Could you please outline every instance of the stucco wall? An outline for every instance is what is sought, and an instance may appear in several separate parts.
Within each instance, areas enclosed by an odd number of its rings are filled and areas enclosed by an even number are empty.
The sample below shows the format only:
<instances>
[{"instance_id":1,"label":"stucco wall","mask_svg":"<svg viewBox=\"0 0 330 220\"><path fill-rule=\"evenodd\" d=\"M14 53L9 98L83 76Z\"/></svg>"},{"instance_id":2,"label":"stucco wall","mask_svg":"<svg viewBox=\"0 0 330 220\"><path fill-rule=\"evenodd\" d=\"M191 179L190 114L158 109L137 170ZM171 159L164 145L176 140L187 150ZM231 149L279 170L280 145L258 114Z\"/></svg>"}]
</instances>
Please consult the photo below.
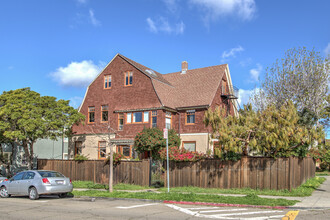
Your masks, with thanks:
<instances>
[{"instance_id":1,"label":"stucco wall","mask_svg":"<svg viewBox=\"0 0 330 220\"><path fill-rule=\"evenodd\" d=\"M69 152L70 156L68 157L73 158L74 156L74 152L75 142L78 141L82 141L82 154L90 159L98 159L98 145L99 141L107 141L109 140L108 135L102 134L96 134L92 135L81 135L72 137L69 144ZM110 153L110 147L106 147L106 153ZM114 135L111 135L111 138L114 138ZM113 149L115 153L115 148L113 145Z\"/></svg>"},{"instance_id":2,"label":"stucco wall","mask_svg":"<svg viewBox=\"0 0 330 220\"><path fill-rule=\"evenodd\" d=\"M181 147L183 147L183 142L188 141L195 141L196 143L196 150L197 152L201 152L206 153L208 149L210 149L208 138L208 134L207 133L203 133L201 134L182 134L180 135L181 139Z\"/></svg>"}]
</instances>

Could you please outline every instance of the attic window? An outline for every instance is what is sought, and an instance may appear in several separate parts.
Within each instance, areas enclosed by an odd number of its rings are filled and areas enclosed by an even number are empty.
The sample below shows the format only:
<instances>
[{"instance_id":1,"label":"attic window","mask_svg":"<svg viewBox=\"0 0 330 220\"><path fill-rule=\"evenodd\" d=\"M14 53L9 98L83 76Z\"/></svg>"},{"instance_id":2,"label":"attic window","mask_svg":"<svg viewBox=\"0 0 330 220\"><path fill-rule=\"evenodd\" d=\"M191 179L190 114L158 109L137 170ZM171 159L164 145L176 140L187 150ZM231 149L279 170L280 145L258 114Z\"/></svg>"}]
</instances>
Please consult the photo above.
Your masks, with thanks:
<instances>
[{"instance_id":1,"label":"attic window","mask_svg":"<svg viewBox=\"0 0 330 220\"><path fill-rule=\"evenodd\" d=\"M105 75L104 78L104 89L108 89L111 88L111 75Z\"/></svg>"},{"instance_id":2,"label":"attic window","mask_svg":"<svg viewBox=\"0 0 330 220\"><path fill-rule=\"evenodd\" d=\"M147 69L148 70L144 70L151 75L156 76L156 74L153 70Z\"/></svg>"},{"instance_id":3,"label":"attic window","mask_svg":"<svg viewBox=\"0 0 330 220\"><path fill-rule=\"evenodd\" d=\"M126 72L125 75L125 84L123 85L127 86L131 86L132 85L133 77L133 72Z\"/></svg>"}]
</instances>

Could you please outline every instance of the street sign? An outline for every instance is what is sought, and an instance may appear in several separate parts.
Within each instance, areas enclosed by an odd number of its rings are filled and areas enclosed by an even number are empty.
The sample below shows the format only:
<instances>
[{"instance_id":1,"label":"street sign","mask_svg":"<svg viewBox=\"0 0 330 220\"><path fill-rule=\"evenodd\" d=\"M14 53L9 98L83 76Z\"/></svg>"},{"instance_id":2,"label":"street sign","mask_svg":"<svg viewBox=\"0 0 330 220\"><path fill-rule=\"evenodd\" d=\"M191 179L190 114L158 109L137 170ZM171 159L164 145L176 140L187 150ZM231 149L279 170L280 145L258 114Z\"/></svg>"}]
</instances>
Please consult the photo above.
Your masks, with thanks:
<instances>
[{"instance_id":1,"label":"street sign","mask_svg":"<svg viewBox=\"0 0 330 220\"><path fill-rule=\"evenodd\" d=\"M168 139L168 129L166 128L164 128L163 131L164 136L163 137L164 139Z\"/></svg>"}]
</instances>

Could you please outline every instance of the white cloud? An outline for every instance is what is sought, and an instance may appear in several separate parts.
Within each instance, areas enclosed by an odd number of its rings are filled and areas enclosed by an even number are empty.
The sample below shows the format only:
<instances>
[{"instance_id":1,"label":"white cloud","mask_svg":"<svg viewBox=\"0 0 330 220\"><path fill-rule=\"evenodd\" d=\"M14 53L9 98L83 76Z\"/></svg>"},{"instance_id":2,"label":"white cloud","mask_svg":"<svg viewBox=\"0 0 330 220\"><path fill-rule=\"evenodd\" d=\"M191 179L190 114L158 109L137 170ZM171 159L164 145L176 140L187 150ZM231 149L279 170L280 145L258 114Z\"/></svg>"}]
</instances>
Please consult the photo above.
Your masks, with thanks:
<instances>
[{"instance_id":1,"label":"white cloud","mask_svg":"<svg viewBox=\"0 0 330 220\"><path fill-rule=\"evenodd\" d=\"M330 57L330 44L329 42L327 46L324 50L325 55L329 55Z\"/></svg>"},{"instance_id":2,"label":"white cloud","mask_svg":"<svg viewBox=\"0 0 330 220\"><path fill-rule=\"evenodd\" d=\"M95 18L94 12L91 8L89 11L89 20L92 25L96 27L99 26L101 26L101 22Z\"/></svg>"},{"instance_id":3,"label":"white cloud","mask_svg":"<svg viewBox=\"0 0 330 220\"><path fill-rule=\"evenodd\" d=\"M233 48L232 48L229 50L223 52L222 55L222 59L221 61L222 63L227 62L228 58L232 57L236 57L236 54L240 52L244 51L244 48L240 46L237 47Z\"/></svg>"},{"instance_id":4,"label":"white cloud","mask_svg":"<svg viewBox=\"0 0 330 220\"><path fill-rule=\"evenodd\" d=\"M251 78L254 82L258 82L259 81L259 77L262 70L262 65L261 65L258 63L256 68L251 69L250 72L250 76Z\"/></svg>"},{"instance_id":5,"label":"white cloud","mask_svg":"<svg viewBox=\"0 0 330 220\"><path fill-rule=\"evenodd\" d=\"M157 32L157 28L154 22L151 18L147 18L146 20L148 24L149 28L150 31L156 33Z\"/></svg>"},{"instance_id":6,"label":"white cloud","mask_svg":"<svg viewBox=\"0 0 330 220\"><path fill-rule=\"evenodd\" d=\"M74 97L69 98L70 102L69 101L69 105L75 108L76 109L78 109L81 104L83 100L83 98L81 97L76 96Z\"/></svg>"},{"instance_id":7,"label":"white cloud","mask_svg":"<svg viewBox=\"0 0 330 220\"><path fill-rule=\"evenodd\" d=\"M255 0L190 0L190 3L198 6L202 8L205 12L205 16L204 18L207 23L211 20L215 20L219 18L220 17L235 16L242 20L250 20L255 16L256 10L256 5Z\"/></svg>"},{"instance_id":8,"label":"white cloud","mask_svg":"<svg viewBox=\"0 0 330 220\"><path fill-rule=\"evenodd\" d=\"M183 22L181 20L181 22L176 24L176 32L179 34L183 34L184 32L185 26Z\"/></svg>"},{"instance_id":9,"label":"white cloud","mask_svg":"<svg viewBox=\"0 0 330 220\"><path fill-rule=\"evenodd\" d=\"M243 105L247 104L248 102L249 104L250 97L254 90L249 90L239 89L238 100L238 102L241 108L243 108Z\"/></svg>"},{"instance_id":10,"label":"white cloud","mask_svg":"<svg viewBox=\"0 0 330 220\"><path fill-rule=\"evenodd\" d=\"M164 4L165 2L166 7L171 13L175 13L178 9L177 1L179 0L163 0Z\"/></svg>"},{"instance_id":11,"label":"white cloud","mask_svg":"<svg viewBox=\"0 0 330 220\"><path fill-rule=\"evenodd\" d=\"M169 23L168 19L161 17L155 21L149 17L145 20L147 21L149 31L154 33L163 32L169 34L173 34L171 33L178 34L183 34L185 29L185 26L183 22L182 21L173 25Z\"/></svg>"},{"instance_id":12,"label":"white cloud","mask_svg":"<svg viewBox=\"0 0 330 220\"><path fill-rule=\"evenodd\" d=\"M56 69L56 71L50 74L52 78L60 84L64 86L85 87L99 74L105 65L102 61L97 65L92 62L94 61L89 60L85 60L81 62L72 62L65 67L60 67Z\"/></svg>"}]
</instances>

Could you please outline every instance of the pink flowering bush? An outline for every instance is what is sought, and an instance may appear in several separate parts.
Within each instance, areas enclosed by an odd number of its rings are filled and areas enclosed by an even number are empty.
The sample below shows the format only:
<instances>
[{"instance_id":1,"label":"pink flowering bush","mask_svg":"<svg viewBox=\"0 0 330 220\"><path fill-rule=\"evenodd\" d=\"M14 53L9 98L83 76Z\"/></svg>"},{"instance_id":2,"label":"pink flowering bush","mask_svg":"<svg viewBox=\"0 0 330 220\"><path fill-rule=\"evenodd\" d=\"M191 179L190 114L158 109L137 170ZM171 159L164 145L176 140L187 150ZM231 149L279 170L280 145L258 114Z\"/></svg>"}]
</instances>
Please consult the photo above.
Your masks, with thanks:
<instances>
[{"instance_id":1,"label":"pink flowering bush","mask_svg":"<svg viewBox=\"0 0 330 220\"><path fill-rule=\"evenodd\" d=\"M178 161L176 162L183 161L187 161L192 162L207 158L208 156L205 154L196 152L192 152L187 150L183 148L175 147L177 146L171 146L173 147L169 147L169 160L174 161ZM159 151L160 158L163 160L166 160L166 148L164 148Z\"/></svg>"}]
</instances>

